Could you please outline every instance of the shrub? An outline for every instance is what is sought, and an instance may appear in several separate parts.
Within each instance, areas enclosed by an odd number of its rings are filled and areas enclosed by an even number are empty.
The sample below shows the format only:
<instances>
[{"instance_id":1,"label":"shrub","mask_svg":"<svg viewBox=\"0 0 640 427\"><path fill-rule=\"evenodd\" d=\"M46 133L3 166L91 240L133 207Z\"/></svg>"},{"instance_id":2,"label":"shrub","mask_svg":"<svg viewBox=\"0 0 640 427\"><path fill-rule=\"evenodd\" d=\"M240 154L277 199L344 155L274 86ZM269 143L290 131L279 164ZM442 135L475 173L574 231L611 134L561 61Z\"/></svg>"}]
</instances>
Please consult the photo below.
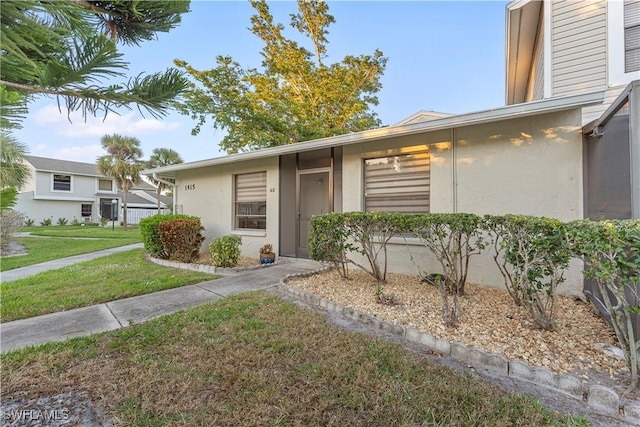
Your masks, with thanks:
<instances>
[{"instance_id":1,"label":"shrub","mask_svg":"<svg viewBox=\"0 0 640 427\"><path fill-rule=\"evenodd\" d=\"M201 224L199 219L190 219L183 218L162 221L158 225L158 235L162 243L164 252L167 255L168 259L188 263L198 258L201 244L205 240L201 233L204 229Z\"/></svg>"},{"instance_id":2,"label":"shrub","mask_svg":"<svg viewBox=\"0 0 640 427\"><path fill-rule=\"evenodd\" d=\"M109 218L101 216L100 219L100 226L105 227L108 222L109 222Z\"/></svg>"},{"instance_id":3,"label":"shrub","mask_svg":"<svg viewBox=\"0 0 640 427\"><path fill-rule=\"evenodd\" d=\"M74 216L70 224L72 226L79 226L80 224L79 220Z\"/></svg>"},{"instance_id":4,"label":"shrub","mask_svg":"<svg viewBox=\"0 0 640 427\"><path fill-rule=\"evenodd\" d=\"M240 246L242 242L242 236L232 235L215 238L209 246L209 250L212 262L217 267L232 267L237 265L240 255Z\"/></svg>"},{"instance_id":5,"label":"shrub","mask_svg":"<svg viewBox=\"0 0 640 427\"><path fill-rule=\"evenodd\" d=\"M315 260L333 263L340 274L343 278L348 278L348 265L346 237L346 233L344 221L345 216L336 213L317 216L313 216L311 220L311 229L309 235L309 257Z\"/></svg>"},{"instance_id":6,"label":"shrub","mask_svg":"<svg viewBox=\"0 0 640 427\"><path fill-rule=\"evenodd\" d=\"M63 226L67 224L68 222L67 218L61 217L59 219L58 217L57 224L59 226Z\"/></svg>"},{"instance_id":7,"label":"shrub","mask_svg":"<svg viewBox=\"0 0 640 427\"><path fill-rule=\"evenodd\" d=\"M24 221L24 226L29 227L34 225L35 224L35 220L31 218L26 217Z\"/></svg>"},{"instance_id":8,"label":"shrub","mask_svg":"<svg viewBox=\"0 0 640 427\"><path fill-rule=\"evenodd\" d=\"M597 222L585 220L571 222L568 226L571 238L573 255L584 258L585 264L584 276L595 279L604 304L611 317L611 323L624 354L626 363L631 375L632 387L637 387L639 383L638 373L640 369L640 342L637 338L632 323L632 315L640 312L638 289L640 285L640 220L610 220Z\"/></svg>"},{"instance_id":9,"label":"shrub","mask_svg":"<svg viewBox=\"0 0 640 427\"><path fill-rule=\"evenodd\" d=\"M51 218L47 218L43 220L40 223L41 226L51 226L52 224L52 220Z\"/></svg>"},{"instance_id":10,"label":"shrub","mask_svg":"<svg viewBox=\"0 0 640 427\"><path fill-rule=\"evenodd\" d=\"M159 214L145 218L140 221L140 230L145 250L153 257L167 259L169 255L164 252L162 242L158 234L158 227L161 222L174 219L199 219L198 217L179 214Z\"/></svg>"},{"instance_id":11,"label":"shrub","mask_svg":"<svg viewBox=\"0 0 640 427\"><path fill-rule=\"evenodd\" d=\"M443 273L435 282L441 296L443 306L442 311L445 322L449 327L457 326L462 313L458 297L464 294L470 258L485 249L486 243L483 237L481 228L482 218L474 214L454 213L452 214L426 214L416 215L411 218L412 232L418 238L428 251L434 254L441 266Z\"/></svg>"},{"instance_id":12,"label":"shrub","mask_svg":"<svg viewBox=\"0 0 640 427\"><path fill-rule=\"evenodd\" d=\"M507 215L503 216L486 216L484 224L486 230L492 237L494 260L503 277L506 289L517 304L526 307L532 318L541 328L552 331L556 329L557 296L556 289L564 280L564 273L571 257L565 224L556 219L518 215Z\"/></svg>"},{"instance_id":13,"label":"shrub","mask_svg":"<svg viewBox=\"0 0 640 427\"><path fill-rule=\"evenodd\" d=\"M379 283L386 283L387 263L387 245L390 239L396 235L407 231L407 223L408 215L395 213L367 212L351 212L347 213L334 213L312 218L312 228L309 241L310 255L313 259L332 262L343 267L341 274L346 278L346 263L353 264L369 274ZM362 264L356 259L349 257L348 254L354 252L366 258L367 264Z\"/></svg>"},{"instance_id":14,"label":"shrub","mask_svg":"<svg viewBox=\"0 0 640 427\"><path fill-rule=\"evenodd\" d=\"M24 214L9 209L0 211L0 247L3 251L7 249L13 237L13 234L19 230L23 225L25 221L24 218Z\"/></svg>"}]
</instances>

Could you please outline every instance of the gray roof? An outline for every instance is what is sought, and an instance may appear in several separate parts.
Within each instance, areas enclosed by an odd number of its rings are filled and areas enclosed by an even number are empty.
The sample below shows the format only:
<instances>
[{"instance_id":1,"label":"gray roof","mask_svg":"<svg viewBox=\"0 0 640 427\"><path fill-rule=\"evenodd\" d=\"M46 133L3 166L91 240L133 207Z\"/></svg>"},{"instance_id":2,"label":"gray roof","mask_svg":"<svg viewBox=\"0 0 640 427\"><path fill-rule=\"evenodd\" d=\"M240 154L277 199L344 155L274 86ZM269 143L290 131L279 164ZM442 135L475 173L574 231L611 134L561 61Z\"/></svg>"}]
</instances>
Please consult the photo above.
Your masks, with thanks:
<instances>
[{"instance_id":1,"label":"gray roof","mask_svg":"<svg viewBox=\"0 0 640 427\"><path fill-rule=\"evenodd\" d=\"M80 175L98 176L102 177L103 176L99 171L96 163L87 163L63 160L48 158L27 155L25 158L37 171L58 172Z\"/></svg>"}]
</instances>

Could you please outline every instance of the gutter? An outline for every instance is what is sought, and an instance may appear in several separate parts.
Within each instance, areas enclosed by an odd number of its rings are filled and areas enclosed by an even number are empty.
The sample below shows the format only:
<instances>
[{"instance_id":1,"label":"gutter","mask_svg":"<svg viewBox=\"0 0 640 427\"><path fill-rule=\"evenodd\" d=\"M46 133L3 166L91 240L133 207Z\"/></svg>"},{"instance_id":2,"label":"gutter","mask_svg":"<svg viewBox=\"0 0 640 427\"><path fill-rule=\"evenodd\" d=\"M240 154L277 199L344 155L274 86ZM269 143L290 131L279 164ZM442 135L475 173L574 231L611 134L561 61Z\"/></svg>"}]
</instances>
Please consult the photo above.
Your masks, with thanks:
<instances>
[{"instance_id":1,"label":"gutter","mask_svg":"<svg viewBox=\"0 0 640 427\"><path fill-rule=\"evenodd\" d=\"M152 175L154 180L169 186L172 187L173 201L173 214L176 214L177 196L177 187L175 183L176 182L171 182L161 178L158 175L155 171Z\"/></svg>"}]
</instances>

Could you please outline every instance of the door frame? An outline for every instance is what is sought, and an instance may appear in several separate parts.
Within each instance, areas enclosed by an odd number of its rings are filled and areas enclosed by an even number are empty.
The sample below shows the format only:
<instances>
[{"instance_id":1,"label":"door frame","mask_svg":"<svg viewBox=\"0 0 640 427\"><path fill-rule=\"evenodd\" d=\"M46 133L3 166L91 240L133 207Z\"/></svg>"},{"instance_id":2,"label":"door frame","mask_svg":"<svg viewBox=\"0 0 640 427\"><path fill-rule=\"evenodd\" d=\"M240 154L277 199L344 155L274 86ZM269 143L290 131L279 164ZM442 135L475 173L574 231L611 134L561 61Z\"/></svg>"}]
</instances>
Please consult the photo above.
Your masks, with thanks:
<instances>
[{"instance_id":1,"label":"door frame","mask_svg":"<svg viewBox=\"0 0 640 427\"><path fill-rule=\"evenodd\" d=\"M333 212L334 208L333 168L333 159L331 160L331 166L319 168L296 170L296 226L295 231L296 235L295 239L296 251L296 257L299 258L303 257L308 258L308 254L302 254L300 248L301 235L300 234L300 222L301 214L300 210L301 204L301 195L300 176L303 175L318 173L326 173L328 176L328 188L329 190L327 195L329 204L329 212Z\"/></svg>"}]
</instances>

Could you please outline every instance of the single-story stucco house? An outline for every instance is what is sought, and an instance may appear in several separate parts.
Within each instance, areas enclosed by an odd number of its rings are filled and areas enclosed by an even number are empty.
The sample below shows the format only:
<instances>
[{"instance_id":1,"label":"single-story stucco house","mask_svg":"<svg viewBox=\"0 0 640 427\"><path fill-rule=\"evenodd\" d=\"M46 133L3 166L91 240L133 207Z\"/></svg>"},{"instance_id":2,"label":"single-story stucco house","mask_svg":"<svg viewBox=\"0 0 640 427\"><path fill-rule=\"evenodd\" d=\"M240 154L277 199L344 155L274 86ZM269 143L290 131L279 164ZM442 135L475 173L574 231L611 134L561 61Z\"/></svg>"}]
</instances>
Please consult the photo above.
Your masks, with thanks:
<instances>
[{"instance_id":1,"label":"single-story stucco house","mask_svg":"<svg viewBox=\"0 0 640 427\"><path fill-rule=\"evenodd\" d=\"M242 253L257 258L258 248L269 241L281 257L307 257L310 216L335 211L464 212L480 214L514 213L554 217L566 221L585 218L640 218L640 47L625 42L640 25L640 1L540 1L518 0L507 4L506 106L489 110L457 115L421 111L396 125L372 130L148 170L142 172L173 185L174 206L179 212L200 217L207 237L206 245L217 236L236 234L243 236ZM391 248L389 270L415 274L432 266L419 245L399 239ZM468 280L488 285L499 285L503 282L489 256L473 259ZM581 269L577 262L570 270L562 291L577 294L582 290Z\"/></svg>"}]
</instances>

